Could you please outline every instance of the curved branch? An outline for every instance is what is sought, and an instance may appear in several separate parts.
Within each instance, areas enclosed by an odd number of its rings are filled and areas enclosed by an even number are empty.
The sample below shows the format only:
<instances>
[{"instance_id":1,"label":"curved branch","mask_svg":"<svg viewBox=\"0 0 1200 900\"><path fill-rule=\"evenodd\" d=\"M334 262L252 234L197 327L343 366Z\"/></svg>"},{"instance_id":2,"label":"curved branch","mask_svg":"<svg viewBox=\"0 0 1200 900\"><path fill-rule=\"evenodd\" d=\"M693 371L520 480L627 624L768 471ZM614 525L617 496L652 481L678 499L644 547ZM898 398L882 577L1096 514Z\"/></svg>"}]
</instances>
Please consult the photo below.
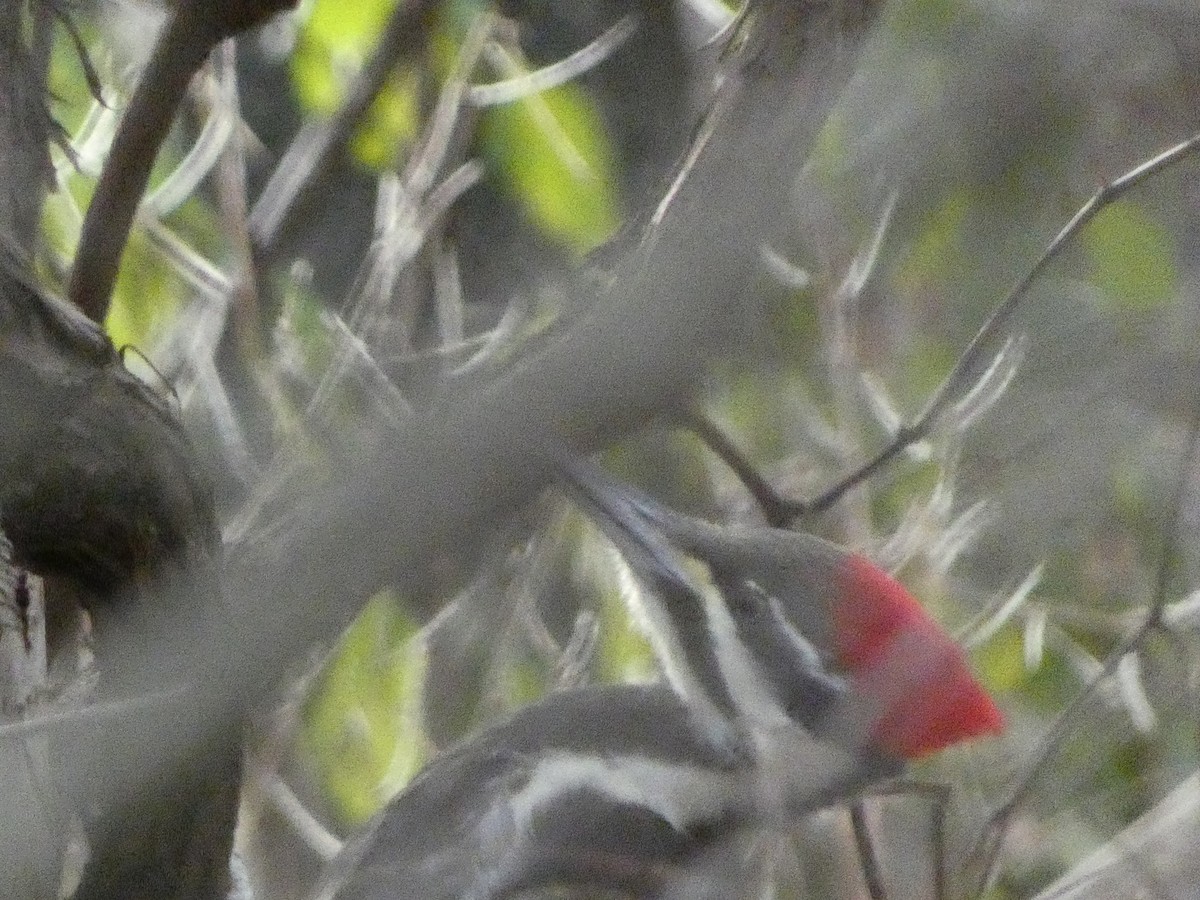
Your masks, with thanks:
<instances>
[{"instance_id":1,"label":"curved branch","mask_svg":"<svg viewBox=\"0 0 1200 900\"><path fill-rule=\"evenodd\" d=\"M67 292L68 298L93 321L102 322L107 313L121 258L139 204L145 192L151 169L191 80L218 42L237 33L258 25L282 10L294 7L299 0L222 0L218 2L183 0L176 7L159 38L122 119L86 215Z\"/></svg>"}]
</instances>

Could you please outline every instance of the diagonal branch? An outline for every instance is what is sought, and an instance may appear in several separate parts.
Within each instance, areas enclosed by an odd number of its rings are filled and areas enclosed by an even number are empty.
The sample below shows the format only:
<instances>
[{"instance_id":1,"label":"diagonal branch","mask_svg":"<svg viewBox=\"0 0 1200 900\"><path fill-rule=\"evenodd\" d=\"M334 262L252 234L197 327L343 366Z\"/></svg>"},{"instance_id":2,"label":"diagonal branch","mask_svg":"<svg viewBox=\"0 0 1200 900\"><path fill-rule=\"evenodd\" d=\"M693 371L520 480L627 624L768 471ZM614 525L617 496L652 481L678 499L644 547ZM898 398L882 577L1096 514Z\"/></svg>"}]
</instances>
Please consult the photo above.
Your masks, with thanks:
<instances>
[{"instance_id":1,"label":"diagonal branch","mask_svg":"<svg viewBox=\"0 0 1200 900\"><path fill-rule=\"evenodd\" d=\"M122 119L86 215L67 292L69 299L92 320L100 323L106 316L119 266L137 208L145 192L154 160L169 130L191 80L216 45L229 36L259 25L281 10L293 7L298 0L180 0L167 22Z\"/></svg>"},{"instance_id":2,"label":"diagonal branch","mask_svg":"<svg viewBox=\"0 0 1200 900\"><path fill-rule=\"evenodd\" d=\"M890 443L848 477L812 501L794 504L793 518L812 512L821 512L830 508L849 490L867 480L904 450L927 436L950 406L962 397L969 388L997 340L1004 335L1013 316L1026 297L1030 288L1061 252L1099 212L1145 180L1196 152L1200 147L1200 134L1196 134L1136 166L1100 188L1073 216L1046 247L1035 262L1013 286L980 327L949 373L914 420L898 430Z\"/></svg>"},{"instance_id":3,"label":"diagonal branch","mask_svg":"<svg viewBox=\"0 0 1200 900\"><path fill-rule=\"evenodd\" d=\"M828 113L855 69L858 49L882 4L879 0L765 0L753 7L699 145L645 238L592 309L492 380L465 380L432 408L399 423L379 451L344 461L345 468L320 489L293 484L286 521L264 521L225 557L225 594L234 600L215 612L203 573L164 592L162 612L111 630L105 655L121 661L121 689L130 697L160 688L165 666L180 680L192 676L203 683L176 716L142 716L123 740L111 740L88 753L89 779L102 782L109 795L134 797L147 784L166 790L197 755L208 759L247 706L273 689L281 673L313 643L328 640L346 624L366 597L382 584L419 585L432 558L474 546L487 524L531 498L549 478L550 465L538 459L539 448L559 434L580 448L594 447L639 426L696 388L714 356L725 352L738 323L735 299L757 272L760 243L787 220L789 188ZM89 296L93 314L103 314L121 244L107 236L110 258L96 260L90 238L73 274L73 297ZM95 346L103 370L112 345ZM122 196L127 223L137 201ZM134 736L145 751L125 756ZM92 265L108 276L92 282Z\"/></svg>"},{"instance_id":4,"label":"diagonal branch","mask_svg":"<svg viewBox=\"0 0 1200 900\"><path fill-rule=\"evenodd\" d=\"M354 610L337 599L363 597L449 547L470 546L469 536L504 511L525 502L549 479L549 466L537 459L538 447L556 435L583 449L594 447L642 425L698 386L715 356L726 353L737 325L736 299L757 270L760 244L788 215L788 190L829 111L854 70L858 47L881 4L872 0L801 4L779 0L756 6L743 42L710 115L707 139L662 215L591 310L490 383L465 383L434 408L407 421L379 454L352 466L315 497L299 499L298 528L278 549L248 544L235 550L238 575L273 599L252 604L264 618L244 632L280 635L274 668L309 641L337 629ZM294 560L329 560L328 566L295 566ZM346 550L353 565L336 562Z\"/></svg>"}]
</instances>

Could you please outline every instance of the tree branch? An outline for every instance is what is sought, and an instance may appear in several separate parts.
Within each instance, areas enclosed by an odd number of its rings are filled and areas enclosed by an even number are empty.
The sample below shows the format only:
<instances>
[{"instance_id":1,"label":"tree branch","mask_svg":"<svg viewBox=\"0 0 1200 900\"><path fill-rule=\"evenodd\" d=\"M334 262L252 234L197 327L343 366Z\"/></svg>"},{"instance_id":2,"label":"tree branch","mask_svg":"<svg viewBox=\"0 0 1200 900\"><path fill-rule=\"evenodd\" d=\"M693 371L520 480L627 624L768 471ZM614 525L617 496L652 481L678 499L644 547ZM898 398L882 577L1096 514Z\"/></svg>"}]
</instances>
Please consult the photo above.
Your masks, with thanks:
<instances>
[{"instance_id":1,"label":"tree branch","mask_svg":"<svg viewBox=\"0 0 1200 900\"><path fill-rule=\"evenodd\" d=\"M352 466L315 496L297 498L296 530L274 549L261 536L233 550L238 583L254 587L256 618L239 631L256 637L257 670L266 676L312 641L339 630L359 602L384 583L411 578L431 556L472 542L468 535L533 496L549 479L550 467L538 458L539 448L554 436L591 449L641 425L697 387L715 356L726 353L737 324L735 300L757 271L760 243L785 220L790 187L834 101L850 77L867 28L881 3L864 0L858 3L764 3L755 7L743 48L713 108L705 138L687 176L610 287L587 312L539 350L490 382L466 384L390 438L378 455ZM261 634L280 636L263 653Z\"/></svg>"},{"instance_id":2,"label":"tree branch","mask_svg":"<svg viewBox=\"0 0 1200 900\"><path fill-rule=\"evenodd\" d=\"M121 122L85 218L67 293L69 299L94 322L102 322L106 316L120 263L136 211L147 186L151 169L191 80L217 44L236 33L257 26L278 12L295 6L297 0L179 0L161 34Z\"/></svg>"},{"instance_id":3,"label":"tree branch","mask_svg":"<svg viewBox=\"0 0 1200 900\"><path fill-rule=\"evenodd\" d=\"M545 441L562 435L580 448L594 447L640 425L697 387L714 356L726 352L737 331L737 297L757 272L761 241L787 222L789 189L823 121L854 70L858 49L881 4L878 0L811 2L767 0L753 7L737 52L684 175L614 282L587 313L494 379L461 383L441 402L405 422L376 454L353 461L328 484L314 492L295 485L286 522L261 521L229 555L224 590L237 601L214 609L206 564L185 579L166 570L156 607L148 616L123 615L108 631L104 655L120 663L118 683L126 697L159 691L164 673L202 685L173 713L123 722L124 737L84 727L93 743L86 777L112 797L136 798L148 785L159 802L198 759L210 762L249 702L271 690L286 667L314 642L326 641L348 622L363 600L382 584L418 585L432 557L479 543L473 540L489 523L533 496L547 481L551 467L538 456ZM69 354L93 355L82 370L85 382L123 377L107 361L112 347L58 309L47 321L71 323L52 337ZM101 291L84 275L93 263L79 261L72 285L107 303L112 273ZM36 425L27 390L3 399ZM35 372L30 386L60 391L63 379ZM168 481L155 488L174 503L187 496ZM126 800L125 821L136 821L142 804Z\"/></svg>"}]
</instances>

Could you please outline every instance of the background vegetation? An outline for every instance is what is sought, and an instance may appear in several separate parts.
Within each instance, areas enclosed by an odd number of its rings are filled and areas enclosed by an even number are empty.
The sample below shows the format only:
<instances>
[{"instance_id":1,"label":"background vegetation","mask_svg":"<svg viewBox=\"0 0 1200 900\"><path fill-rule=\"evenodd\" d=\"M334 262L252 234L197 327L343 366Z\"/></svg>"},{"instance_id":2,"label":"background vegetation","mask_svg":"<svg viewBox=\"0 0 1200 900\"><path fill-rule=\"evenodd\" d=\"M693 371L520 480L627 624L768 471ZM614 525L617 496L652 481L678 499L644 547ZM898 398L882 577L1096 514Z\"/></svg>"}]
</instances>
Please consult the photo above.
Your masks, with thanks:
<instances>
[{"instance_id":1,"label":"background vegetation","mask_svg":"<svg viewBox=\"0 0 1200 900\"><path fill-rule=\"evenodd\" d=\"M702 409L786 497L812 498L869 458L921 409L991 310L1100 185L1200 128L1200 13L1186 0L896 0L885 5L810 152L757 190L786 207L781 228L719 202L759 161L734 154L698 170L693 255L751 241L758 258L728 285L696 269L694 291L721 291L722 314L654 334L627 315L648 365L668 372L647 389L582 358L562 361L563 380L520 394L521 367L606 302L619 330L621 286L655 234L656 213L709 105L731 11L720 3L309 0L218 50L195 81L153 174L104 325L133 368L176 406L216 488L218 519L233 566L225 596L258 609L258 569L291 614L264 613L240 652L261 654L260 702L248 754L238 847L264 898L302 897L336 847L439 751L549 690L589 682L652 679L655 662L623 605L619 566L603 541L557 493L512 488L529 466L487 423L517 414L604 456L611 469L680 508L724 521L762 519L733 473L678 418ZM1005 737L946 752L913 775L950 786L949 857L952 896L1033 897L1197 769L1197 579L1194 441L1200 165L1187 159L1111 202L1035 279L981 395L828 510L797 524L863 550L896 573L963 642L1011 721ZM55 30L49 89L71 151L58 147L42 221L41 279L63 286L97 174L162 10L128 2L92 2L70 10L103 89L98 99L68 29ZM776 842L761 896L860 896L863 889L841 817L833 814ZM872 805L890 897L930 896L929 801L908 795ZM689 255L678 256L662 323L686 322ZM547 90L524 77L591 47ZM1186 897L1169 872L1147 890ZM1157 605L1164 626L1128 639ZM502 103L473 87L496 81L512 89ZM442 480L456 465L474 471L471 481Z\"/></svg>"}]
</instances>

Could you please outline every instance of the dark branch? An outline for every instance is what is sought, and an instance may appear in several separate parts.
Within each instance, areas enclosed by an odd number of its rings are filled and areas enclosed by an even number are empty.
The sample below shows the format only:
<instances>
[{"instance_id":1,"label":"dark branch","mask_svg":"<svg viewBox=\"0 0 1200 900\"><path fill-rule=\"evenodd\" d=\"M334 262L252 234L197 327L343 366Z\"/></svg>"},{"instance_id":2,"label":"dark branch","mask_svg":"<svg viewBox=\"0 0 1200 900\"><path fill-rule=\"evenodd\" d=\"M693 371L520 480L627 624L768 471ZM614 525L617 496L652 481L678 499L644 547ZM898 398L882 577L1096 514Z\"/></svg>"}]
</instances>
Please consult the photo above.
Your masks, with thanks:
<instances>
[{"instance_id":1,"label":"dark branch","mask_svg":"<svg viewBox=\"0 0 1200 900\"><path fill-rule=\"evenodd\" d=\"M218 2L182 0L168 20L122 119L87 213L69 283L68 298L93 321L100 322L105 318L125 246L159 149L165 139L190 82L219 41L262 23L281 10L293 7L298 0L222 0Z\"/></svg>"}]
</instances>

